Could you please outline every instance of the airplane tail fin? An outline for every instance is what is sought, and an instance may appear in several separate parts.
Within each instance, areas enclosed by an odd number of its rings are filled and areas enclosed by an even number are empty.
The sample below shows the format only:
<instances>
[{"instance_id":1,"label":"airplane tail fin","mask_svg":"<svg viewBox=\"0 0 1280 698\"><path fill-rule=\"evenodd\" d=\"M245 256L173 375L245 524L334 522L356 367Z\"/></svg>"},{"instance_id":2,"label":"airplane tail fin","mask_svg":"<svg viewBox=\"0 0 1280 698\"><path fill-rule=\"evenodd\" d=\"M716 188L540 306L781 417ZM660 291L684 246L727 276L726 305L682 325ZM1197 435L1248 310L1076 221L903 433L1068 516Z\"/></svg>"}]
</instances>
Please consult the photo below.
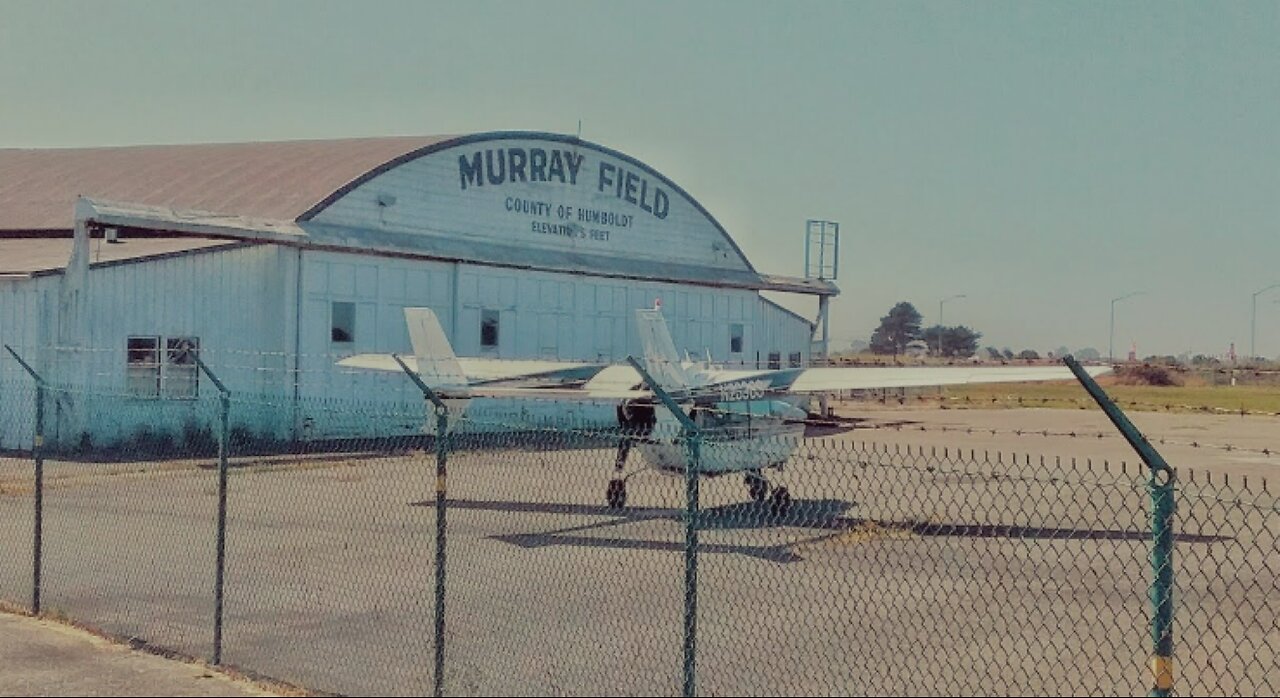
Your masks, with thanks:
<instances>
[{"instance_id":1,"label":"airplane tail fin","mask_svg":"<svg viewBox=\"0 0 1280 698\"><path fill-rule=\"evenodd\" d=\"M466 388L467 380L457 357L443 330L435 313L429 308L405 308L404 312L412 346L416 357L418 374L427 386L433 388Z\"/></svg>"},{"instance_id":2,"label":"airplane tail fin","mask_svg":"<svg viewBox=\"0 0 1280 698\"><path fill-rule=\"evenodd\" d=\"M428 387L446 394L454 393L452 397L445 397L443 401L451 415L458 416L466 412L470 401L467 392L468 381L457 357L434 312L429 308L405 308L405 316L411 342L415 354L417 374ZM436 435L437 425L435 419L428 419L423 427L426 433ZM448 431L453 432L457 426L457 419L450 419L448 423Z\"/></svg>"},{"instance_id":3,"label":"airplane tail fin","mask_svg":"<svg viewBox=\"0 0 1280 698\"><path fill-rule=\"evenodd\" d=\"M666 323L659 308L637 310L637 321L646 369L664 390L678 390L687 389L691 384L690 378L681 361Z\"/></svg>"}]
</instances>

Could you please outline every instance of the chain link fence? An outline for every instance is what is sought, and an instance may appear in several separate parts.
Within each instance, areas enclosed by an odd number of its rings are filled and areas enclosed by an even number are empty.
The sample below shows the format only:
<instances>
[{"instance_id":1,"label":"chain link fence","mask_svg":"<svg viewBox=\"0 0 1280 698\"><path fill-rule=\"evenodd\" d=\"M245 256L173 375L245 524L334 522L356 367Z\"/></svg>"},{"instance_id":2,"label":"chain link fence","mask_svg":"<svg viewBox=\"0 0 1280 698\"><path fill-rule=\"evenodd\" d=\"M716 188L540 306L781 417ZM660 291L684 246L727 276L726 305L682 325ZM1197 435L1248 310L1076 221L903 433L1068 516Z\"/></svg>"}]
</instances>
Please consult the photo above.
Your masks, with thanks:
<instances>
[{"instance_id":1,"label":"chain link fence","mask_svg":"<svg viewBox=\"0 0 1280 698\"><path fill-rule=\"evenodd\" d=\"M1215 541L1214 546L1178 546L1175 577L1175 632L1180 668L1178 690L1189 695L1269 695L1280 691L1280 506L1265 479L1186 471L1179 480L1178 525Z\"/></svg>"},{"instance_id":2,"label":"chain link fence","mask_svg":"<svg viewBox=\"0 0 1280 698\"><path fill-rule=\"evenodd\" d=\"M37 397L33 380L0 382L0 422L30 437L0 453L0 599L12 606L71 619L161 648L324 692L396 695L563 694L1129 694L1147 691L1152 681L1153 513L1149 471L1139 465L1020 454L879 445L858 440L859 433L792 424L783 433L625 431L487 422L449 414L449 437L437 440L430 403L409 407L331 400L302 405L331 424L415 423L420 434L300 442L255 432L252 424L293 404L231 392L224 403L216 390L183 405L181 421L157 414L156 423L189 426L139 432L112 447L64 437L33 451ZM1280 514L1266 484L1183 469L1177 478L1172 559L1175 691L1192 694L1264 694L1278 691ZM46 386L42 399L48 416L69 400L98 420L139 399ZM682 466L692 454L704 473L738 463L732 473L689 480ZM218 585L219 499L225 492L225 559ZM42 493L40 555L35 555L36 492ZM43 460L43 487L36 487L33 463ZM220 488L220 453L225 453L226 489Z\"/></svg>"}]
</instances>

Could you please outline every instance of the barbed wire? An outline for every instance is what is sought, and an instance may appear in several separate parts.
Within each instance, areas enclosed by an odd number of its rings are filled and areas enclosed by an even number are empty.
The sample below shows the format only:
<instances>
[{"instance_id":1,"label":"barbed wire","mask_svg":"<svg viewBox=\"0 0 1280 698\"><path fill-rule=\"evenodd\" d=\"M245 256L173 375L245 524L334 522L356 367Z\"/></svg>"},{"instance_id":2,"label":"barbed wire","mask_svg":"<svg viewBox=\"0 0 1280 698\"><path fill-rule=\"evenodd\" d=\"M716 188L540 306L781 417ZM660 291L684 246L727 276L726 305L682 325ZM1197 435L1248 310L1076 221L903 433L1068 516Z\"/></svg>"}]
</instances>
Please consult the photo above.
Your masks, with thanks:
<instances>
[{"instance_id":1,"label":"barbed wire","mask_svg":"<svg viewBox=\"0 0 1280 698\"><path fill-rule=\"evenodd\" d=\"M836 398L843 403L876 403L885 404L895 401L902 405L911 400L921 403L936 402L940 404L944 402L961 403L972 405L974 409L981 409L986 405L1008 405L1016 402L1019 407L1049 406L1065 403L1087 410L1097 404L1087 397L1036 397L1014 396L995 397L980 400L965 396L939 395L915 395L913 396L894 396L879 398ZM1109 395L1116 404L1136 408L1146 408L1150 411L1162 411L1172 412L1176 409L1185 412L1213 413L1225 415L1264 416L1280 416L1280 411L1253 410L1242 408L1227 408L1208 405L1199 405L1169 402L1160 403L1118 398Z\"/></svg>"},{"instance_id":2,"label":"barbed wire","mask_svg":"<svg viewBox=\"0 0 1280 698\"><path fill-rule=\"evenodd\" d=\"M1109 431L1074 430L1063 431L1048 429L1004 429L988 427L955 427L944 425L925 425L921 424L905 425L901 423L879 424L860 424L853 428L858 429L955 433L970 435L1012 436L1017 437L1050 437L1100 439L1122 439L1120 434ZM1182 446L1192 448L1256 454L1270 457L1280 455L1280 448L1268 447L1250 447L1221 443L1202 442L1197 440L1185 441L1162 436L1148 437L1149 442L1160 445ZM820 420L814 420L814 424L825 423Z\"/></svg>"},{"instance_id":3,"label":"barbed wire","mask_svg":"<svg viewBox=\"0 0 1280 698\"><path fill-rule=\"evenodd\" d=\"M1253 501L1236 496L1226 496L1214 493L1196 491L1194 488L1190 489L1183 487L1178 487L1178 496L1185 501L1196 501L1207 502L1254 510L1266 513L1280 513L1280 502L1273 498L1265 502Z\"/></svg>"},{"instance_id":4,"label":"barbed wire","mask_svg":"<svg viewBox=\"0 0 1280 698\"><path fill-rule=\"evenodd\" d=\"M250 407L273 409L302 409L317 415L344 415L359 411L365 416L400 420L429 418L432 412L415 389L408 387L399 391L401 400L383 400L342 396L293 398L289 395L260 394L248 392L232 392L232 403ZM1118 433L1106 430L1084 430L1032 429L892 423L887 424L814 418L803 419L791 418L786 420L821 427L848 426L852 429L933 432L953 434L1030 438L1119 439ZM564 420L530 417L513 418L506 416L471 413L450 418L492 428L527 429L532 428L575 428L595 430L617 426L606 418L575 426ZM1148 438L1153 444L1175 446L1229 453L1245 453L1269 458L1280 455L1280 446L1248 446L1214 441L1178 439L1165 436L1153 436ZM204 391L195 398L142 398L120 389L82 388L63 386L49 386L51 393L106 399L150 400L178 403L198 403L217 399L215 391ZM722 417L768 421L780 417L766 413L708 406L697 409ZM520 397L508 399L515 403L561 404L564 400L556 398ZM583 400L598 409L618 402L605 399ZM15 386L3 385L0 389L7 392L22 388L20 381Z\"/></svg>"}]
</instances>

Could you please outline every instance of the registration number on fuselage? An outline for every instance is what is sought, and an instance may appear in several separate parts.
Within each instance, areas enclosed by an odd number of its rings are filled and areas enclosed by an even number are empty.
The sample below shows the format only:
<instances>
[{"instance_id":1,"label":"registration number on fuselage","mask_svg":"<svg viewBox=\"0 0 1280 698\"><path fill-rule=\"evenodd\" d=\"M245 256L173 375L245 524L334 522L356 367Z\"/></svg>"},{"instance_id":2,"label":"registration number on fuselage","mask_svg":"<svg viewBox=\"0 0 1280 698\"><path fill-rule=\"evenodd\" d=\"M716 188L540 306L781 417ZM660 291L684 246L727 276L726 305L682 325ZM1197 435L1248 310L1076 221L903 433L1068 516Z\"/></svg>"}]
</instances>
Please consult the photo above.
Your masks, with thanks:
<instances>
[{"instance_id":1,"label":"registration number on fuselage","mask_svg":"<svg viewBox=\"0 0 1280 698\"><path fill-rule=\"evenodd\" d=\"M752 400L764 398L770 383L764 380L754 380L752 381L742 381L726 384L717 389L721 400L726 402Z\"/></svg>"}]
</instances>

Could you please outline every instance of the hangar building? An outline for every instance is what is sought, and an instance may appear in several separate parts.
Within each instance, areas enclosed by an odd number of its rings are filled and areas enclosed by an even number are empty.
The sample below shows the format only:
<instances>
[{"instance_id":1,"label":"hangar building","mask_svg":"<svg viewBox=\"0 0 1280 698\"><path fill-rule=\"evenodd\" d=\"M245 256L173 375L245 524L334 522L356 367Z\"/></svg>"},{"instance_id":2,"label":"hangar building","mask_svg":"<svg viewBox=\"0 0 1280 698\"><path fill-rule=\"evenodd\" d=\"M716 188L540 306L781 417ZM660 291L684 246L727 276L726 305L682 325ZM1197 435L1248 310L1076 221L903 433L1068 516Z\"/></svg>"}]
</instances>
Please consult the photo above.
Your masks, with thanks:
<instances>
[{"instance_id":1,"label":"hangar building","mask_svg":"<svg viewBox=\"0 0 1280 698\"><path fill-rule=\"evenodd\" d=\"M678 348L722 362L761 367L808 363L816 325L761 296L763 290L831 297L839 291L828 281L780 277L758 272L715 218L680 187L643 162L576 137L534 132L497 132L454 136L72 149L0 149L0 343L10 345L57 389L46 407L48 440L62 444L114 444L142 435L180 434L215 422L208 399L217 394L190 359L195 352L236 394L261 396L233 409L234 426L271 438L301 440L421 431L421 422L387 420L388 407L422 406L421 396L403 376L342 370L334 362L355 352L410 352L402 308L424 305L434 308L459 355L615 362L639 351L632 311L661 299ZM28 374L5 351L0 362L0 448L29 447L32 429ZM490 419L611 420L613 407L594 403L546 404L493 400L472 407ZM369 405L363 420L325 408L333 400Z\"/></svg>"}]
</instances>

